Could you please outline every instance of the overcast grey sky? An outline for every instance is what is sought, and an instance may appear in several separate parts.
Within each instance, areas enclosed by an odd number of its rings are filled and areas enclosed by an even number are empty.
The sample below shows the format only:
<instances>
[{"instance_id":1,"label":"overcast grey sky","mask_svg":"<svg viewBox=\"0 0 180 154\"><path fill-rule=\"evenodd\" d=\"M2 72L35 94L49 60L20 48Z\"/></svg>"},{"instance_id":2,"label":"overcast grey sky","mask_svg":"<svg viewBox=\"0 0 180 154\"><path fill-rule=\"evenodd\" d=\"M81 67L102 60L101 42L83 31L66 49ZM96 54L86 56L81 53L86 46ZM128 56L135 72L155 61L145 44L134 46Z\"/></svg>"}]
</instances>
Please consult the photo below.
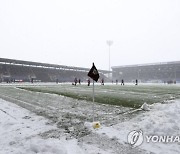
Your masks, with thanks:
<instances>
[{"instance_id":1,"label":"overcast grey sky","mask_svg":"<svg viewBox=\"0 0 180 154\"><path fill-rule=\"evenodd\" d=\"M180 55L180 0L0 0L0 58L6 58L42 62L65 65L85 67L91 67L93 61L99 69L109 69L108 57L109 57L108 51L109 49L106 40L113 40L113 44L111 47L111 66L159 62L174 61L179 61Z\"/></svg>"}]
</instances>

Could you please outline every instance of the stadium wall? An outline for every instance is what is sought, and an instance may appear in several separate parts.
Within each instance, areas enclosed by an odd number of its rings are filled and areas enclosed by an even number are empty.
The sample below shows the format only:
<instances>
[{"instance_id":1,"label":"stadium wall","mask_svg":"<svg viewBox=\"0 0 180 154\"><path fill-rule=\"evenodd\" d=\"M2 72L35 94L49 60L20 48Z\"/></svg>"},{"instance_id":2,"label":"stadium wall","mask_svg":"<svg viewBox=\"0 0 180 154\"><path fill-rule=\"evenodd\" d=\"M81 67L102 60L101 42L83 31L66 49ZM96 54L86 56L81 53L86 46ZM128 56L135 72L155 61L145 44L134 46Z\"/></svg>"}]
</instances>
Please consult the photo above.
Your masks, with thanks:
<instances>
[{"instance_id":1,"label":"stadium wall","mask_svg":"<svg viewBox=\"0 0 180 154\"><path fill-rule=\"evenodd\" d=\"M83 82L84 81L85 83L88 78L87 74L89 70L90 69L84 68L67 66L50 64L42 63L31 62L25 61L21 61L17 60L0 58L0 82L33 82L73 82L75 78L79 79ZM103 69L100 72L100 77L102 78L106 78L103 73Z\"/></svg>"},{"instance_id":2,"label":"stadium wall","mask_svg":"<svg viewBox=\"0 0 180 154\"><path fill-rule=\"evenodd\" d=\"M139 82L150 82L155 83L153 82L168 83L176 83L176 82L180 83L180 62L167 62L165 63L156 63L150 64L134 65L120 66L116 66L112 67L112 74L113 80L125 80L125 82L134 82L137 78Z\"/></svg>"}]
</instances>

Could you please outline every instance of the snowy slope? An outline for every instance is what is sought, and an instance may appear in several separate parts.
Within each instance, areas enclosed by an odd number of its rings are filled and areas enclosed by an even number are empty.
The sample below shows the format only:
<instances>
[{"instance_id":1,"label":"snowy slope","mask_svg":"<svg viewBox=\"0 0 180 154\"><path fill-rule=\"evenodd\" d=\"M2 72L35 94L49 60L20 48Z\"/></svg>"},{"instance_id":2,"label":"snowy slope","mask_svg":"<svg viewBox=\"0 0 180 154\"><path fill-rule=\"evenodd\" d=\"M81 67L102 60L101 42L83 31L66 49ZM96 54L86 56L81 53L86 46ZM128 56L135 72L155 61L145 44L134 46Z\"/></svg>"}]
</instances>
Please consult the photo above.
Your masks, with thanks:
<instances>
[{"instance_id":1,"label":"snowy slope","mask_svg":"<svg viewBox=\"0 0 180 154\"><path fill-rule=\"evenodd\" d=\"M81 149L77 146L77 142L75 139L73 140L66 141L62 136L62 140L50 138L45 139L41 138L38 134L45 132L49 130L56 129L56 127L54 126L48 125L48 121L44 118L31 113L27 110L20 107L12 103L0 99L0 137L1 135L0 142L0 153L3 154L7 154L11 153L16 154L25 154L23 153L34 154L36 153L41 154L79 154L84 153L82 149Z\"/></svg>"},{"instance_id":2,"label":"snowy slope","mask_svg":"<svg viewBox=\"0 0 180 154\"><path fill-rule=\"evenodd\" d=\"M149 144L146 139L139 147L139 148L152 152L159 154L179 154L180 152L180 100L175 100L177 101L172 101L166 104L159 104L161 103L155 104L150 106L150 111L147 111L130 120L131 121L127 121L111 126L113 127L103 127L99 129L98 133L107 135L111 138L115 138L116 139L120 142L126 144L127 144L127 137L130 132L134 130L142 130L144 134L144 136L148 135L149 136L168 136L172 136L177 137L176 140L173 140L173 143L164 143L160 142L159 144L156 139L155 137L153 141L151 139Z\"/></svg>"}]
</instances>

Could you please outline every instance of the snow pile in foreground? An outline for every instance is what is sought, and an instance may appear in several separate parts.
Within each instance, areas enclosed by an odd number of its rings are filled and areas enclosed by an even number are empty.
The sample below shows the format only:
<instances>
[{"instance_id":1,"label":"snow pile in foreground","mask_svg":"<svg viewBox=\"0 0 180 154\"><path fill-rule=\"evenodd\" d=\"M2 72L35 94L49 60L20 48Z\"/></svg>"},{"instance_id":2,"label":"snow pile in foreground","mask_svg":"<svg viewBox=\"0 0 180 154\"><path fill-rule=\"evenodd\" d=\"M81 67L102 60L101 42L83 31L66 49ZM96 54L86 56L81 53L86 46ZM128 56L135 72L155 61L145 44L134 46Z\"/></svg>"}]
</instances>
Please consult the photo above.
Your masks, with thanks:
<instances>
[{"instance_id":1,"label":"snow pile in foreground","mask_svg":"<svg viewBox=\"0 0 180 154\"><path fill-rule=\"evenodd\" d=\"M74 154L95 153L111 153L103 149L103 147L100 151L99 147L93 144L85 144L82 146L79 145L76 139L66 140L62 133L61 139L51 138L41 138L38 134L51 130L58 128L54 125L48 125L49 121L42 117L34 114L12 103L0 99L0 153L6 154L10 153L17 154L23 153L34 154L36 153L41 154ZM93 133L97 133L100 135L106 135L110 138L124 144L130 148L132 148L127 142L127 137L130 132L134 130L142 130L144 138L145 140L145 136L161 136L178 136L180 131L180 100L176 100L178 101L173 101L167 104L155 104L151 106L146 105L142 106L143 111L138 115L131 120L122 122L117 124L110 127L101 126L101 128L96 130L92 129L92 123L88 122L84 125L89 128ZM144 140L142 144L135 148L140 148L145 150L149 152L153 152L159 154L169 153L170 154L180 154L180 142L170 143L162 143L152 142L148 143Z\"/></svg>"},{"instance_id":2,"label":"snow pile in foreground","mask_svg":"<svg viewBox=\"0 0 180 154\"><path fill-rule=\"evenodd\" d=\"M56 127L55 126L51 126L46 124L48 121L44 118L36 115L12 103L0 99L0 149L0 153L6 154L10 153L17 154L23 153L34 154L36 153L41 154L51 154L49 153L58 154L80 154L84 153L77 144L77 140L73 139L68 141L62 138L61 140L57 139L50 138L46 139L43 139L37 134L45 132L49 130L56 129Z\"/></svg>"},{"instance_id":3,"label":"snow pile in foreground","mask_svg":"<svg viewBox=\"0 0 180 154\"><path fill-rule=\"evenodd\" d=\"M117 124L111 127L106 127L99 129L98 133L102 134L103 132L111 138L117 139L118 141L122 143L127 144L127 137L130 132L134 130L142 130L142 131L144 135L144 142L137 148L145 149L145 150L159 154L164 153L175 154L179 154L180 152L180 133L179 135L180 129L180 100L176 100L167 104L160 104L160 103L150 106L150 111L147 111L130 120L131 121L126 121L122 123ZM176 142L170 143L163 143L158 141L159 136L174 136L173 140ZM156 136L148 143L147 144L146 136ZM176 140L174 140L175 138L176 136ZM169 141L171 140L170 138Z\"/></svg>"}]
</instances>

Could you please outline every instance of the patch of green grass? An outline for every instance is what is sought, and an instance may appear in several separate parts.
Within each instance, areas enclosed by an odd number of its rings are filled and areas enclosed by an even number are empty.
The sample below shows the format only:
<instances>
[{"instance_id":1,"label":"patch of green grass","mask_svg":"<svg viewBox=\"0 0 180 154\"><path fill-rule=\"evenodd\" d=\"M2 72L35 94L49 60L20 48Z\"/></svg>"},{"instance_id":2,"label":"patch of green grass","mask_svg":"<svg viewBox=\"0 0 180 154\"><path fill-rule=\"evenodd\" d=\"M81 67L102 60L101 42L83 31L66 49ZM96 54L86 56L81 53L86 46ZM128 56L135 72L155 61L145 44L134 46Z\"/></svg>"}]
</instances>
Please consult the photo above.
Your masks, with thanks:
<instances>
[{"instance_id":1,"label":"patch of green grass","mask_svg":"<svg viewBox=\"0 0 180 154\"><path fill-rule=\"evenodd\" d=\"M111 98L111 96L101 95L95 95L95 102L104 104L117 105L126 107L139 108L142 104L143 103L138 101L140 100L130 99L132 100L128 99L122 98L112 96ZM68 97L69 97L80 100L92 101L92 94L79 94L71 92L54 91L53 90L41 89L40 87L40 89L36 87L37 88L27 87L19 87L19 88L35 92L39 92L53 94L62 95Z\"/></svg>"},{"instance_id":2,"label":"patch of green grass","mask_svg":"<svg viewBox=\"0 0 180 154\"><path fill-rule=\"evenodd\" d=\"M180 88L179 86L175 87L171 86L96 86L95 91L95 102L105 104L115 105L127 107L138 108L145 102L150 104L159 102L163 102L165 100L169 100L175 98L180 98ZM54 94L61 95L68 97L69 97L80 100L92 101L92 87L88 87L84 85L78 86L64 85L61 85L57 86L48 86L44 87L40 86L24 87L19 87L19 88L31 91L38 92Z\"/></svg>"}]
</instances>

